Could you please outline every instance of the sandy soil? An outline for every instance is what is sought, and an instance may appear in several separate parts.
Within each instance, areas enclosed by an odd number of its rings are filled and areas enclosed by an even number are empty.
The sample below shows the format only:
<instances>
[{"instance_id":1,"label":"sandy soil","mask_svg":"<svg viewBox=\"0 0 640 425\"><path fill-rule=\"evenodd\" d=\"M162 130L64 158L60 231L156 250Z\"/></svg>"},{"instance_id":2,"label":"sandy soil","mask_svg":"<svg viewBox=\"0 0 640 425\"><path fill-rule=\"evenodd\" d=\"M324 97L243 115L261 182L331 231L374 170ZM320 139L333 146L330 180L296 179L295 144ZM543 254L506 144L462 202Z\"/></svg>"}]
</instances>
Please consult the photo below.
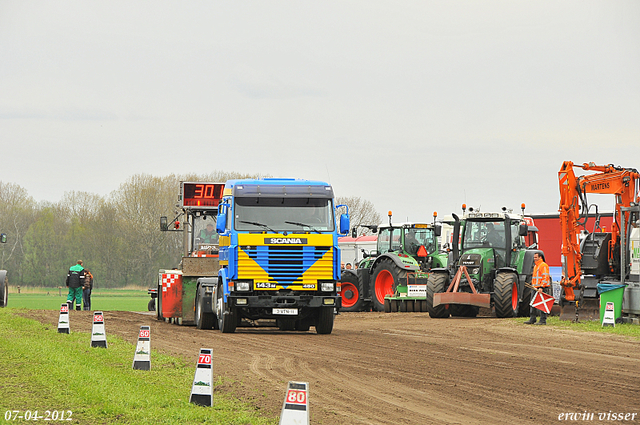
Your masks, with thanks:
<instances>
[{"instance_id":1,"label":"sandy soil","mask_svg":"<svg viewBox=\"0 0 640 425\"><path fill-rule=\"evenodd\" d=\"M214 348L214 374L225 378L223 387L216 390L231 393L268 415L279 416L287 381L309 381L311 424L556 424L561 413L594 413L594 420L581 423L640 423L640 414L632 422L598 421L598 413L640 413L640 341L608 334L579 332L522 324L525 318L516 322L488 317L432 319L425 313L344 313L337 316L333 334L317 335L313 329L308 332L282 332L274 328L240 328L233 334L199 330L191 326L178 326L158 321L154 315L130 312L104 312L107 336L115 334L135 344L140 325L150 325L152 350L181 357L195 364L200 348ZM90 332L91 312L74 312L70 314L74 331ZM33 318L56 326L58 311L33 311ZM73 320L85 316L87 320Z\"/></svg>"}]
</instances>

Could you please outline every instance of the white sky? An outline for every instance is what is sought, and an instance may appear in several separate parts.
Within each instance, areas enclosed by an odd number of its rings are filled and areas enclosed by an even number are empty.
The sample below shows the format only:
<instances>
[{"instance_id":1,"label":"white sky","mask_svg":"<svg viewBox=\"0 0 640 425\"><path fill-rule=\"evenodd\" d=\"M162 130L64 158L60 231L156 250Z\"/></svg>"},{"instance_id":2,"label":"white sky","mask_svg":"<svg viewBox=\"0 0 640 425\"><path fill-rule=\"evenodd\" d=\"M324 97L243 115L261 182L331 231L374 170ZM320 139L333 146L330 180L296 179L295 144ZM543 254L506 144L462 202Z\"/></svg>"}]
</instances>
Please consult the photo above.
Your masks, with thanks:
<instances>
[{"instance_id":1,"label":"white sky","mask_svg":"<svg viewBox=\"0 0 640 425\"><path fill-rule=\"evenodd\" d=\"M525 201L529 213L556 212L559 199L557 173L564 160L640 168L640 1L297 1L54 1L0 1L0 181L20 184L37 200L59 201L65 191L78 190L107 195L133 174L207 173L222 170L329 181L339 196L360 196L373 202L381 215L392 209L397 221L430 219L434 209L442 215L458 212L463 201L486 211L506 206L517 209Z\"/></svg>"}]
</instances>

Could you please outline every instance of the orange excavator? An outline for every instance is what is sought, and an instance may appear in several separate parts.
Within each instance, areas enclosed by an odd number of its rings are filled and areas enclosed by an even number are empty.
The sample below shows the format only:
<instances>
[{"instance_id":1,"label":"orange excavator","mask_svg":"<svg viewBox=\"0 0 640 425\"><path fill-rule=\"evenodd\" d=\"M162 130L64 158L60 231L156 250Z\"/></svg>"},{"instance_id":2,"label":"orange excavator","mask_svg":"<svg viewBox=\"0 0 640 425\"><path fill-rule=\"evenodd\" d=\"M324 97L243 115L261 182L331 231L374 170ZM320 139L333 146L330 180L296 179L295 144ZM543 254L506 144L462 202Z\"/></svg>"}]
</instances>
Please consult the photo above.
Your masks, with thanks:
<instances>
[{"instance_id":1,"label":"orange excavator","mask_svg":"<svg viewBox=\"0 0 640 425\"><path fill-rule=\"evenodd\" d=\"M563 290L561 320L597 319L599 315L599 299L597 289L597 283L623 283L628 275L630 262L629 243L630 225L638 220L638 201L640 175L636 169L590 163L578 165L566 160L559 171L560 199L559 213L562 236L563 276L560 283ZM600 229L597 205L589 205L587 201L587 193L602 194L613 194L615 198L614 222L610 232L605 232ZM593 231L581 239L581 229L585 226L590 208L595 206L596 219ZM596 173L576 177L574 167Z\"/></svg>"}]
</instances>

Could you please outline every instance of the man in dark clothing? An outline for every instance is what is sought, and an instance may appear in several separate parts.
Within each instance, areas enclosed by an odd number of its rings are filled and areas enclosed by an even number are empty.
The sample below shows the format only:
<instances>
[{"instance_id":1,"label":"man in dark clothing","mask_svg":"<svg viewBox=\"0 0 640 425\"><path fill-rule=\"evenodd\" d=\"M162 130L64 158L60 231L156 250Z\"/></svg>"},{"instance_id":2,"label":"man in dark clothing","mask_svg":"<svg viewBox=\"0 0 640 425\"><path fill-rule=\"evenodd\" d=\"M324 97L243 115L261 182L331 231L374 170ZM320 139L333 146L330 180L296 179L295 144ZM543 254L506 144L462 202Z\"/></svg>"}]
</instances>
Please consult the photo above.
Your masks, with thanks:
<instances>
[{"instance_id":1,"label":"man in dark clothing","mask_svg":"<svg viewBox=\"0 0 640 425\"><path fill-rule=\"evenodd\" d=\"M70 268L66 280L66 285L69 289L67 301L70 310L73 310L74 300L76 304L76 310L81 311L82 290L85 278L85 271L82 265L83 264L82 260L78 260L77 264Z\"/></svg>"},{"instance_id":2,"label":"man in dark clothing","mask_svg":"<svg viewBox=\"0 0 640 425\"><path fill-rule=\"evenodd\" d=\"M85 281L83 287L82 297L83 299L83 310L91 310L91 293L93 286L93 276L89 270L85 269Z\"/></svg>"}]
</instances>

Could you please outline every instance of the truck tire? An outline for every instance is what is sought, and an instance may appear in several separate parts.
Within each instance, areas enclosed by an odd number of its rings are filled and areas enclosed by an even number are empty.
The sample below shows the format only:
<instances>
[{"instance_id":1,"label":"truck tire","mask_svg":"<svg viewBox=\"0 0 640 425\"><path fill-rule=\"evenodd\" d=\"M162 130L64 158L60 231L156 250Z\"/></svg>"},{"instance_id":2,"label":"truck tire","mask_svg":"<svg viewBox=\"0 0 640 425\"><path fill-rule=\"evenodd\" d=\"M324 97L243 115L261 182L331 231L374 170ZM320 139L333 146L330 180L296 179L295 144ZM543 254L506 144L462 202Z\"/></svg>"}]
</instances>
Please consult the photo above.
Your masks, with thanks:
<instances>
[{"instance_id":1,"label":"truck tire","mask_svg":"<svg viewBox=\"0 0 640 425\"><path fill-rule=\"evenodd\" d=\"M502 273L498 273L494 281L494 304L496 317L503 318L517 317L519 308L518 279L516 274L509 272L504 272Z\"/></svg>"},{"instance_id":2,"label":"truck tire","mask_svg":"<svg viewBox=\"0 0 640 425\"><path fill-rule=\"evenodd\" d=\"M4 278L0 278L0 307L6 307L8 302L8 278L5 273Z\"/></svg>"},{"instance_id":3,"label":"truck tire","mask_svg":"<svg viewBox=\"0 0 640 425\"><path fill-rule=\"evenodd\" d=\"M352 273L343 273L342 276L341 290L340 294L342 299L340 311L345 312L353 312L362 311L364 308L364 302L362 298L362 287L357 276Z\"/></svg>"},{"instance_id":4,"label":"truck tire","mask_svg":"<svg viewBox=\"0 0 640 425\"><path fill-rule=\"evenodd\" d=\"M389 258L384 258L376 266L372 276L372 306L374 311L384 311L384 299L386 295L393 295L397 284L406 278L406 271L399 269Z\"/></svg>"},{"instance_id":5,"label":"truck tire","mask_svg":"<svg viewBox=\"0 0 640 425\"><path fill-rule=\"evenodd\" d=\"M531 288L525 286L523 290L522 301L520 304L518 314L519 317L529 317L531 309L530 304L531 299L532 295L532 291Z\"/></svg>"},{"instance_id":6,"label":"truck tire","mask_svg":"<svg viewBox=\"0 0 640 425\"><path fill-rule=\"evenodd\" d=\"M431 273L428 278L427 283L427 298L426 296L427 311L432 318L448 318L450 314L450 310L447 305L441 304L437 306L433 307L433 298L435 293L444 293L447 287L449 278L447 274L443 273Z\"/></svg>"},{"instance_id":7,"label":"truck tire","mask_svg":"<svg viewBox=\"0 0 640 425\"><path fill-rule=\"evenodd\" d=\"M148 304L148 311L156 311L155 299L151 299Z\"/></svg>"},{"instance_id":8,"label":"truck tire","mask_svg":"<svg viewBox=\"0 0 640 425\"><path fill-rule=\"evenodd\" d=\"M203 307L204 300L203 299L200 288L198 290L198 294L195 305L195 315L194 319L195 323L197 329L211 329L214 327L215 315L211 313L205 313Z\"/></svg>"},{"instance_id":9,"label":"truck tire","mask_svg":"<svg viewBox=\"0 0 640 425\"><path fill-rule=\"evenodd\" d=\"M334 322L334 307L320 307L317 322L315 327L318 334L331 334Z\"/></svg>"},{"instance_id":10,"label":"truck tire","mask_svg":"<svg viewBox=\"0 0 640 425\"><path fill-rule=\"evenodd\" d=\"M223 288L221 283L218 287L217 292L216 313L218 321L218 327L222 333L234 333L236 329L237 324L237 320L236 316L235 309L229 307L227 303L224 302L223 297Z\"/></svg>"}]
</instances>

